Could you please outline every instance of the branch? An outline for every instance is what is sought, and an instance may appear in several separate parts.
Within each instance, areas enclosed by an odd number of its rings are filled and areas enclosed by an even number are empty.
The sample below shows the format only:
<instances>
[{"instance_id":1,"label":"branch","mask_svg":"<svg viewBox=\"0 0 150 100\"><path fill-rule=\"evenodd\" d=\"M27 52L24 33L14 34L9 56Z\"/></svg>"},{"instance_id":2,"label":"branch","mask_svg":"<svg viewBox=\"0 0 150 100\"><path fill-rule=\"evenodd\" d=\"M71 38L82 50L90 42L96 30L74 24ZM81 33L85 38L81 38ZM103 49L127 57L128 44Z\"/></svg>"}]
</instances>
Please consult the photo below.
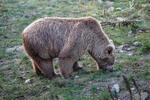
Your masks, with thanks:
<instances>
[{"instance_id":1,"label":"branch","mask_svg":"<svg viewBox=\"0 0 150 100\"><path fill-rule=\"evenodd\" d=\"M133 26L138 23L142 21L138 20L134 20L136 21L132 20L129 20L125 21L119 21L113 22L109 21L105 22L101 22L99 23L103 26L108 26L109 25L114 27L119 26L119 27L122 26L127 26L125 27L129 26Z\"/></svg>"},{"instance_id":2,"label":"branch","mask_svg":"<svg viewBox=\"0 0 150 100\"><path fill-rule=\"evenodd\" d=\"M132 80L134 85L137 90L140 97L140 100L141 100L141 91L140 91L136 82L133 78Z\"/></svg>"},{"instance_id":3,"label":"branch","mask_svg":"<svg viewBox=\"0 0 150 100\"><path fill-rule=\"evenodd\" d=\"M128 79L127 80L126 76L123 75L123 78L125 82L126 86L126 87L128 90L130 94L130 100L133 100L133 96L130 86Z\"/></svg>"}]
</instances>

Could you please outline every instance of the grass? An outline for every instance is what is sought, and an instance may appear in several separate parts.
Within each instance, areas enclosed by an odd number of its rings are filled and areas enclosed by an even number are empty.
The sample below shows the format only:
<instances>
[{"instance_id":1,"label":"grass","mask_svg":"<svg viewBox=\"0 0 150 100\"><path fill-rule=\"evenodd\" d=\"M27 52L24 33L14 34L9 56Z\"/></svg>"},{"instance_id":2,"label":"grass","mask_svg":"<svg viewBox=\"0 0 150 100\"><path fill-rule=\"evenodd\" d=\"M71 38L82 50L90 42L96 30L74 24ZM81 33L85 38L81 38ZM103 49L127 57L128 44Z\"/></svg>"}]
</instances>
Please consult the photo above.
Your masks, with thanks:
<instances>
[{"instance_id":1,"label":"grass","mask_svg":"<svg viewBox=\"0 0 150 100\"><path fill-rule=\"evenodd\" d=\"M113 6L115 10L108 12L103 3L99 4L97 0L37 0L24 0L2 0L0 3L0 77L0 100L19 100L23 99L28 100L77 100L110 100L110 95L107 89L107 85L103 87L104 84L108 85L109 84L113 85L112 80L116 83L120 80L122 74L126 74L129 78L134 78L138 80L141 87L145 83L150 81L150 51L150 45L149 37L150 39L149 24L150 26L149 17L149 6L147 5L148 1L146 0L134 0L133 5L131 5L128 0L111 0L114 2ZM7 52L6 49L11 48L15 46L22 45L22 38L21 33L24 28L35 20L41 17L46 17L44 16L55 17L77 17L92 16L101 22L106 21L116 21L117 17L125 18L128 20L141 20L141 22L133 26L124 27L124 26L118 27L106 26L104 29L105 33L112 39L117 47L121 45L126 45L130 47L134 46L133 55L131 56L127 55L130 51L124 53L118 52L116 54L116 61L114 66L117 72L108 73L110 72L104 73L96 71L96 65L94 60L87 54L82 57L79 62L81 66L86 66L83 71L73 73L76 79L70 79L56 78L52 80L47 79L42 76L37 76L33 71L31 63L28 57L23 53L19 54L17 51L13 51ZM25 81L29 79L31 80L27 83ZM133 9L126 9L131 7L133 7ZM121 86L124 84L120 83L119 85ZM107 12L104 15L104 10ZM55 63L56 69L58 67ZM120 10L116 8L122 9ZM134 43L137 42L137 44Z\"/></svg>"}]
</instances>

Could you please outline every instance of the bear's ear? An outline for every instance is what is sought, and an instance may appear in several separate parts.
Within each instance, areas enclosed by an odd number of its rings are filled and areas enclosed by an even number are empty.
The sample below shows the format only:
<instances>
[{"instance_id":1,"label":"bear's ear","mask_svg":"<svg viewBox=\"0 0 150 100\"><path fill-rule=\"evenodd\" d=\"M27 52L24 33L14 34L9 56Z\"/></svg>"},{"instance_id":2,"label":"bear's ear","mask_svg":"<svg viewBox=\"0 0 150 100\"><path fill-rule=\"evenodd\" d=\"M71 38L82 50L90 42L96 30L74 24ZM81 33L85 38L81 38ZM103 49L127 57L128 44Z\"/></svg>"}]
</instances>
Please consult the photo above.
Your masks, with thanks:
<instances>
[{"instance_id":1,"label":"bear's ear","mask_svg":"<svg viewBox=\"0 0 150 100\"><path fill-rule=\"evenodd\" d=\"M84 24L91 29L93 29L97 27L98 25L99 27L99 25L95 18L90 17L88 18L84 21Z\"/></svg>"},{"instance_id":2,"label":"bear's ear","mask_svg":"<svg viewBox=\"0 0 150 100\"><path fill-rule=\"evenodd\" d=\"M113 46L110 46L110 45L106 47L104 51L105 55L109 56L110 55L113 53L113 48L114 50Z\"/></svg>"}]
</instances>

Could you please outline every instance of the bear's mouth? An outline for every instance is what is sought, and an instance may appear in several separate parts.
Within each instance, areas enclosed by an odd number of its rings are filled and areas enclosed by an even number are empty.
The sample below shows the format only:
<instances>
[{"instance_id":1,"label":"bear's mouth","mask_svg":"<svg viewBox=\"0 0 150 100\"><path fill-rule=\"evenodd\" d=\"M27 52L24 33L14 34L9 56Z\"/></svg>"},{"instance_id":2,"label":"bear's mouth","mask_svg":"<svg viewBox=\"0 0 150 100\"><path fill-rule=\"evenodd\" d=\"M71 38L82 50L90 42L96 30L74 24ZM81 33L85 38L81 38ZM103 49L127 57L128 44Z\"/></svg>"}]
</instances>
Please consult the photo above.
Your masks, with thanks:
<instances>
[{"instance_id":1,"label":"bear's mouth","mask_svg":"<svg viewBox=\"0 0 150 100\"><path fill-rule=\"evenodd\" d=\"M109 66L105 67L102 67L103 72L114 72L115 71L113 66Z\"/></svg>"}]
</instances>

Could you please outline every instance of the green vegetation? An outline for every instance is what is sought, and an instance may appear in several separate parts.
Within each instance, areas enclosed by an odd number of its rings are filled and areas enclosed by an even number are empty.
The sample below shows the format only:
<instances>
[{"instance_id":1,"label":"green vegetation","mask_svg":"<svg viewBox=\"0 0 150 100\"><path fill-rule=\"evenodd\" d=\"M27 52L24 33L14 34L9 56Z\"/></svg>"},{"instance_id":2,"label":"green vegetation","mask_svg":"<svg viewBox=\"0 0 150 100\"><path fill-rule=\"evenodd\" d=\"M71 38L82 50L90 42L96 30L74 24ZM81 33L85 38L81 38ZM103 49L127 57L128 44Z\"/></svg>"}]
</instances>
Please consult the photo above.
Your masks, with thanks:
<instances>
[{"instance_id":1,"label":"green vegetation","mask_svg":"<svg viewBox=\"0 0 150 100\"><path fill-rule=\"evenodd\" d=\"M135 78L140 86L146 86L147 82L150 82L150 20L150 10L150 6L147 0L110 0L114 3L109 7L109 11L106 6L106 2L99 3L98 0L0 0L0 100L16 100L14 99L23 100L21 99L30 100L110 100L110 95L107 89L108 85L112 86L114 83L118 83L121 87L121 91L127 91L122 82L120 82L122 78L121 76L124 74L130 79ZM70 78L69 79L57 78L50 80L41 76L37 76L33 71L31 63L28 57L17 48L14 50L8 50L10 49L22 45L22 40L21 33L25 27L37 19L45 16L54 17L79 17L90 16L94 17L101 22L109 21L114 22L118 21L122 19L129 20L138 20L140 21L133 25L123 26L118 26L114 27L110 25L103 27L105 32L114 42L117 48L121 47L122 52L118 48L116 54L116 62L114 66L116 71L111 73L109 72L104 73L100 71L96 71L96 65L94 60L87 54L84 55L79 62L81 66L85 66L83 70L73 73L75 77L74 79ZM120 96L126 92L120 92L118 95ZM58 67L55 63L56 69Z\"/></svg>"}]
</instances>

